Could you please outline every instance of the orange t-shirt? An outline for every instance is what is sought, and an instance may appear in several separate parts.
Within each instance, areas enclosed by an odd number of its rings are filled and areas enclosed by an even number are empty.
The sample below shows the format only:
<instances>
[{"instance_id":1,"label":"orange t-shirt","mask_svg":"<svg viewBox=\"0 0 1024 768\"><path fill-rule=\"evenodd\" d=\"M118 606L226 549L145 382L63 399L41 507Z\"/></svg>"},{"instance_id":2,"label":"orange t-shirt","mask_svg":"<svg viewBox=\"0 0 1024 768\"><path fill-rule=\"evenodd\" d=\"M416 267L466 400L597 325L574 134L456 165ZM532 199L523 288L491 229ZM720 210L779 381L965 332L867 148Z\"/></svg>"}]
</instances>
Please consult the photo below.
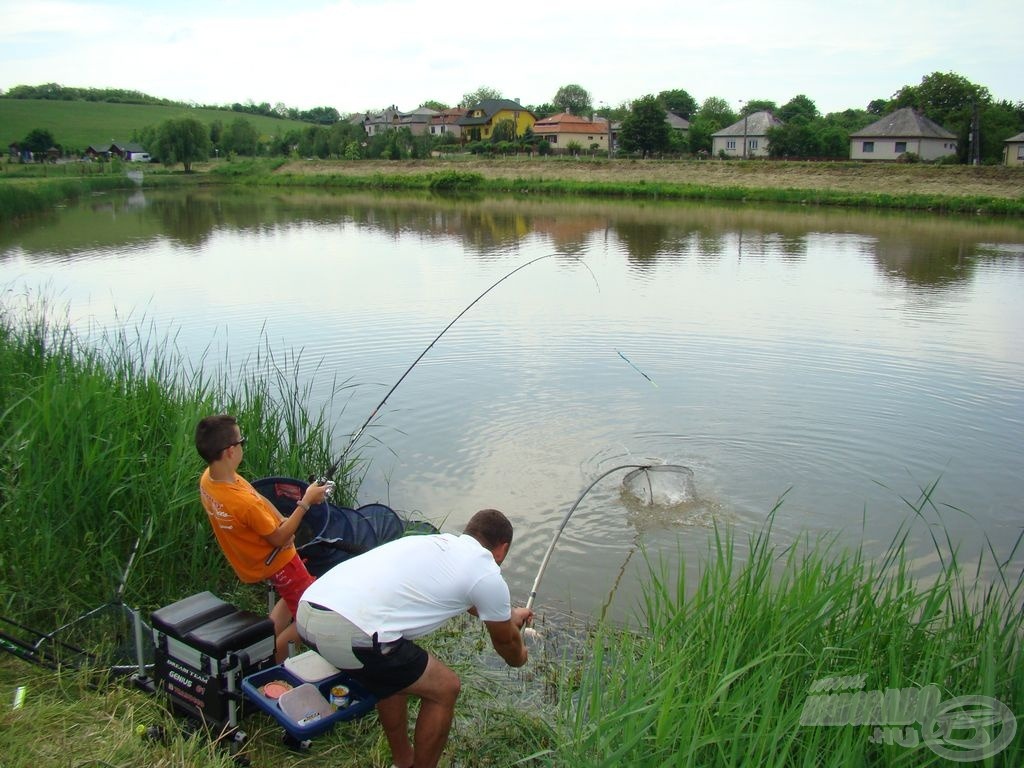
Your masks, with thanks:
<instances>
[{"instance_id":1,"label":"orange t-shirt","mask_svg":"<svg viewBox=\"0 0 1024 768\"><path fill-rule=\"evenodd\" d=\"M264 563L274 548L263 538L275 530L283 518L269 501L255 490L249 482L236 473L234 482L220 482L212 480L208 467L203 473L199 484L201 501L222 551L240 579L247 583L254 583L269 578L293 558L296 553L293 543L283 547L269 566Z\"/></svg>"}]
</instances>

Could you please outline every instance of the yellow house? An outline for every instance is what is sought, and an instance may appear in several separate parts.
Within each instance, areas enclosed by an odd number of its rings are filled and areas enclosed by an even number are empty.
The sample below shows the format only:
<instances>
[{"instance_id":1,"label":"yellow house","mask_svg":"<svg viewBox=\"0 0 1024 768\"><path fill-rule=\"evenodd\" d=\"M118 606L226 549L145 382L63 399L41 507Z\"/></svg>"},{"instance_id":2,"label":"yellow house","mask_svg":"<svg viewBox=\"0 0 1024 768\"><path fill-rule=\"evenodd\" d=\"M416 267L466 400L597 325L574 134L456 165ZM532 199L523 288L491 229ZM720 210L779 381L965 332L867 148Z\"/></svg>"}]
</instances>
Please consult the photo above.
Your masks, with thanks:
<instances>
[{"instance_id":1,"label":"yellow house","mask_svg":"<svg viewBox=\"0 0 1024 768\"><path fill-rule=\"evenodd\" d=\"M467 141L478 141L491 139L497 126L506 121L511 121L514 127L515 138L521 138L534 124L536 120L535 116L515 101L500 99L483 101L470 107L465 116L458 120L463 139Z\"/></svg>"}]
</instances>

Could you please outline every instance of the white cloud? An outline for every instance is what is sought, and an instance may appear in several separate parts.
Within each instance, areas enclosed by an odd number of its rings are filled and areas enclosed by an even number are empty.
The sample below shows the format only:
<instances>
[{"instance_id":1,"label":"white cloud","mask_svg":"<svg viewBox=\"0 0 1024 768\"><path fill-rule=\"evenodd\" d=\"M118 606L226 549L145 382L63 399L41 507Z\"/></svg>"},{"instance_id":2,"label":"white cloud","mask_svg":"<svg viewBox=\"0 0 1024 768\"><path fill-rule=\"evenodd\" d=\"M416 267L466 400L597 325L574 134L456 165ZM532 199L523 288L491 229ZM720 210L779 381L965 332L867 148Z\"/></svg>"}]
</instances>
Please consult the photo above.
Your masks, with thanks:
<instances>
[{"instance_id":1,"label":"white cloud","mask_svg":"<svg viewBox=\"0 0 1024 768\"><path fill-rule=\"evenodd\" d=\"M685 88L699 100L715 94L737 106L739 99L768 98L782 103L798 93L809 95L823 111L865 106L871 98L883 97L933 71L956 71L989 88L996 98L1021 99L1022 48L1006 21L1017 11L1007 0L992 0L969 8L948 0L893 3L880 0L821 2L790 0L772 4L743 0L727 5L699 7L659 0L636 0L610 11L576 0L561 4L557 21L518 7L489 19L469 0L450 0L442 6L408 0L270 3L250 2L46 2L30 4L0 0L0 87L56 81L68 85L130 88L165 97L202 103L269 102L304 108L325 104L346 112L395 105L408 110L431 98L452 103L483 84L528 104L548 102L560 86L573 81L588 89L596 102L614 104L670 88Z\"/></svg>"}]
</instances>

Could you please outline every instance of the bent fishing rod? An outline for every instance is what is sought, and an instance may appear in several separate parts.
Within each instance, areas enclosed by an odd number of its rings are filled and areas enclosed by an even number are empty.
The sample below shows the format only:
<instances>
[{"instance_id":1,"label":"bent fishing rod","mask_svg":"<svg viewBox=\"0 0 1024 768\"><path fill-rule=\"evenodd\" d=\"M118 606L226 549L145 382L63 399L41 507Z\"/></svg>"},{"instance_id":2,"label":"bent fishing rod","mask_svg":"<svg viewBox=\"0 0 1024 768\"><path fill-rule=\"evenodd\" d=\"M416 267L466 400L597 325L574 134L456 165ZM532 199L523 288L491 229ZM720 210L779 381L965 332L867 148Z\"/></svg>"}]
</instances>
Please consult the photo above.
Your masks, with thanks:
<instances>
[{"instance_id":1,"label":"bent fishing rod","mask_svg":"<svg viewBox=\"0 0 1024 768\"><path fill-rule=\"evenodd\" d=\"M554 254L546 254L526 262L513 269L494 282L468 304L439 332L408 367L391 387L362 424L353 434L338 459L331 464L323 475L314 481L318 484L331 483L328 493L333 489L333 479L339 467L343 466L346 458L356 442L387 402L390 397L413 369L452 326L475 305L500 284L518 272L539 261L553 257ZM280 551L280 547L273 550L265 561L268 566Z\"/></svg>"},{"instance_id":2,"label":"bent fishing rod","mask_svg":"<svg viewBox=\"0 0 1024 768\"><path fill-rule=\"evenodd\" d=\"M646 464L627 464L614 467L606 471L593 480L579 496L565 514L552 539L543 557L526 604L527 609L531 610L540 584L552 554L561 534L575 511L582 501L599 482L609 475L620 470L629 469L643 470L650 469L652 465Z\"/></svg>"}]
</instances>

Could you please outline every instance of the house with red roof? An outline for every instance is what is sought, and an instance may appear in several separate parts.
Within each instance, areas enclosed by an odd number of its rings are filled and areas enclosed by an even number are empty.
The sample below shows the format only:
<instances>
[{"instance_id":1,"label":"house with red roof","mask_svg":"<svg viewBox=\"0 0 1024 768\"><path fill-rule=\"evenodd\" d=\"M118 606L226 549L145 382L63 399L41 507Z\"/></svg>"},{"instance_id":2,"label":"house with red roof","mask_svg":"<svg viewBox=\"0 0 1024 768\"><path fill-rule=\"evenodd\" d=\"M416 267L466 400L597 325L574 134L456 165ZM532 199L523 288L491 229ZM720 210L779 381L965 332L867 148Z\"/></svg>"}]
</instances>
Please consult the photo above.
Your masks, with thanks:
<instances>
[{"instance_id":1,"label":"house with red roof","mask_svg":"<svg viewBox=\"0 0 1024 768\"><path fill-rule=\"evenodd\" d=\"M570 152L570 145L584 152L608 152L611 129L610 122L601 118L592 120L568 113L560 113L534 122L532 130L535 136L548 142L554 152L565 153Z\"/></svg>"}]
</instances>

